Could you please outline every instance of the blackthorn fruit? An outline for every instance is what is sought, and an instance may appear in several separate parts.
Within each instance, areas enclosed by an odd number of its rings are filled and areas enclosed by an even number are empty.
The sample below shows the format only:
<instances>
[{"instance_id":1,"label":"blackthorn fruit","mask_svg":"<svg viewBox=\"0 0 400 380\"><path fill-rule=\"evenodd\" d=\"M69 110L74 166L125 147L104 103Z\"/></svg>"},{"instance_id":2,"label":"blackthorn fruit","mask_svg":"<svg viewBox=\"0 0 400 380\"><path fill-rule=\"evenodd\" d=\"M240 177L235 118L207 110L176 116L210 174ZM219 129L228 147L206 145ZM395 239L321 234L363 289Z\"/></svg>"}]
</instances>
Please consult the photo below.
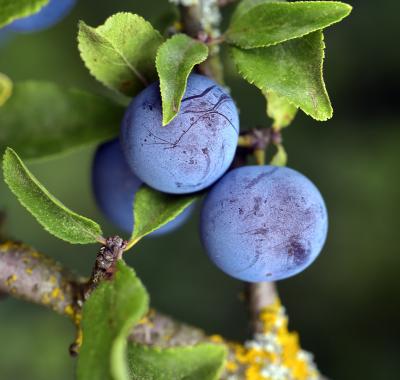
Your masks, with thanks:
<instances>
[{"instance_id":1,"label":"blackthorn fruit","mask_svg":"<svg viewBox=\"0 0 400 380\"><path fill-rule=\"evenodd\" d=\"M320 253L327 235L327 212L322 196L310 180L296 171L285 167L263 166L247 166L230 171L213 187L207 196L202 207L201 222L201 236L203 244L210 259L222 270L235 278L250 282L273 281L287 278L300 272L310 265Z\"/></svg>"},{"instance_id":2,"label":"blackthorn fruit","mask_svg":"<svg viewBox=\"0 0 400 380\"><path fill-rule=\"evenodd\" d=\"M158 81L147 87L133 100L127 111L122 125L121 140L126 158L134 173L144 182L154 188L164 192L177 194L194 192L204 189L213 183L223 175L230 165L234 156L238 139L239 122L237 109L231 97L214 81L204 76L192 73L188 78L186 91L182 101L180 112L168 125L162 127L162 108Z\"/></svg>"},{"instance_id":3,"label":"blackthorn fruit","mask_svg":"<svg viewBox=\"0 0 400 380\"><path fill-rule=\"evenodd\" d=\"M133 218L133 204L135 194L143 183L132 172L126 162L124 157L118 139L102 144L96 151L92 168L92 184L96 200L99 207L106 216L117 226L128 233L132 231L134 221ZM179 227L187 220L193 211L194 205L192 205L187 208L176 218L151 234L151 236L161 235L170 232Z\"/></svg>"}]
</instances>

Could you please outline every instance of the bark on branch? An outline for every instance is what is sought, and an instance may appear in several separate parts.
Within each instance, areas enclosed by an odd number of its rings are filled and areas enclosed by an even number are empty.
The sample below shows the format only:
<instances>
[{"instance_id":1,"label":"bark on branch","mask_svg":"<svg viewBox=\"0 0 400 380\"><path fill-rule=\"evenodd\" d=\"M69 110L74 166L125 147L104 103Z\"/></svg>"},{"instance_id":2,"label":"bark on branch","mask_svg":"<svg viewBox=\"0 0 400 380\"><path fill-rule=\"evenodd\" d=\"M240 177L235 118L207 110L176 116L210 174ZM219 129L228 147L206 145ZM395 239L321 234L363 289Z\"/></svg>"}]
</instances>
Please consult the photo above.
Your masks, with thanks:
<instances>
[{"instance_id":1,"label":"bark on branch","mask_svg":"<svg viewBox=\"0 0 400 380\"><path fill-rule=\"evenodd\" d=\"M26 301L44 306L70 318L75 322L75 315L81 308L84 295L87 291L87 279L77 276L49 257L24 244L13 242L0 243L0 292ZM130 338L140 343L144 343L149 345L166 346L193 344L205 339L206 335L202 330L182 323L152 310L146 320L136 326L132 331Z\"/></svg>"},{"instance_id":2,"label":"bark on branch","mask_svg":"<svg viewBox=\"0 0 400 380\"><path fill-rule=\"evenodd\" d=\"M269 358L273 354L282 365L288 365L283 360L287 355L291 355L290 365L304 367L314 375L306 379L315 380L321 379L312 362L300 348L287 328L276 330L276 325L271 325L271 320L275 324L287 320L277 300L274 286L265 282L257 285L252 285L251 302L254 322L257 326L257 333L254 339L249 341L244 345L227 341L219 336L208 336L200 329L183 323L153 310L139 323L132 329L129 340L142 344L160 347L169 347L193 345L200 342L211 342L223 344L228 348L228 362L220 380L241 380L248 379L247 373L251 372L262 373L263 369L275 368ZM78 326L78 334L75 342L72 346L72 352L77 353L76 346L81 338L79 326L81 308L88 290L88 280L75 275L47 256L24 244L13 242L0 243L0 292L31 302L42 305L68 317ZM281 351L271 352L269 344L264 347L265 341L272 334L278 334L283 342L289 342L282 345ZM97 255L95 269L99 260L103 262L106 257L104 246ZM289 371L295 371L295 368L285 367ZM275 306L265 307L269 305L275 300ZM120 255L116 254L112 256L117 260ZM105 265L99 265L103 271ZM116 242L115 238L111 238L112 242ZM115 252L119 252L117 244ZM109 272L105 271L106 275L105 280ZM299 353L304 356L300 359ZM282 322L285 327L287 322ZM107 266L107 270L112 267Z\"/></svg>"},{"instance_id":3,"label":"bark on branch","mask_svg":"<svg viewBox=\"0 0 400 380\"><path fill-rule=\"evenodd\" d=\"M71 316L74 308L76 307L79 296L79 291L82 280L64 268L57 262L45 255L24 244L13 242L0 243L0 292L11 295L17 298L48 307L58 313Z\"/></svg>"}]
</instances>

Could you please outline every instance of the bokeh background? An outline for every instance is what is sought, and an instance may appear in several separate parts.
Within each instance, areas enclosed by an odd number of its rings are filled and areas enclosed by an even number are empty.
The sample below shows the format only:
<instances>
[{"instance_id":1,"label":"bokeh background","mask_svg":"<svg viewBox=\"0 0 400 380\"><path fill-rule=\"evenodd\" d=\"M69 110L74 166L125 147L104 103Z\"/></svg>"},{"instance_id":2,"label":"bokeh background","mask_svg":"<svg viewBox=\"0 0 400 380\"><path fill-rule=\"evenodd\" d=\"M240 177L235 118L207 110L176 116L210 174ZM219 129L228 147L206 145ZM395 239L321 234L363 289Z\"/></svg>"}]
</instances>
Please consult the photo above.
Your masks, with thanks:
<instances>
[{"instance_id":1,"label":"bokeh background","mask_svg":"<svg viewBox=\"0 0 400 380\"><path fill-rule=\"evenodd\" d=\"M290 316L291 327L300 333L303 347L313 352L320 369L332 379L398 379L400 371L400 254L399 247L400 183L399 172L400 114L398 110L400 81L400 58L395 36L400 4L397 0L349 0L355 9L348 19L326 31L327 55L325 66L325 77L335 111L334 119L325 123L316 123L301 113L284 133L284 142L289 154L289 165L305 174L316 183L326 200L330 216L329 237L321 257L303 274L279 283L279 292ZM220 272L206 258L198 240L198 212L181 230L164 237L144 240L126 259L135 268L150 292L153 306L186 321L200 326L212 333L220 333L232 339L244 339L248 333L246 308L241 296L243 285ZM80 1L72 13L61 23L49 30L34 34L16 36L0 47L0 70L15 80L42 79L103 93L108 92L90 76L81 61L76 46L77 22L80 18L95 27L116 11L135 11L159 26L163 15L171 8L166 0ZM0 302L0 379L73 379L74 361L68 356L67 349L73 338L73 328L68 320L42 308L9 298ZM102 223L109 234L117 232L96 209L90 186L90 170L94 146L64 157L31 165L33 172L69 207ZM0 188L0 207L8 213L7 231L16 238L32 245L83 274L89 274L96 251L94 246L72 246L48 235L17 202L2 182ZM241 110L242 128L268 124L265 115L265 104L257 89L240 80L228 63L225 77Z\"/></svg>"}]
</instances>

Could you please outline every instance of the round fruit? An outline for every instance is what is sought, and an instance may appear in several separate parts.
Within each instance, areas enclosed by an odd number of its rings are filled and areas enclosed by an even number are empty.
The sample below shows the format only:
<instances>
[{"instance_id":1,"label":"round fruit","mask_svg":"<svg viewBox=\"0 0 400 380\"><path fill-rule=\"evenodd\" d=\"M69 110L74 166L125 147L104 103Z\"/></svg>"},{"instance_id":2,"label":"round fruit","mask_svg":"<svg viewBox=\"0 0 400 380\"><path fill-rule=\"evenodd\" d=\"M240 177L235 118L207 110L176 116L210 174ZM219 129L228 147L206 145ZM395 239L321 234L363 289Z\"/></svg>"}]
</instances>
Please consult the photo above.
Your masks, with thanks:
<instances>
[{"instance_id":1,"label":"round fruit","mask_svg":"<svg viewBox=\"0 0 400 380\"><path fill-rule=\"evenodd\" d=\"M126 162L124 157L118 140L114 140L101 145L96 152L92 168L92 184L96 200L99 207L106 216L117 226L128 233L132 231L134 222L133 217L133 209L134 195L139 189L142 183L132 172ZM152 236L161 235L170 232L179 227L188 219L193 210L194 206L189 206L176 218L151 234Z\"/></svg>"},{"instance_id":2,"label":"round fruit","mask_svg":"<svg viewBox=\"0 0 400 380\"><path fill-rule=\"evenodd\" d=\"M134 173L144 182L150 186L163 192L179 194L195 192L206 188L222 176L229 167L234 157L238 139L239 121L236 107L232 99L217 83L202 75L192 74L188 78L186 91L178 114L167 126L162 126L162 108L158 81L149 86L140 93L129 106L122 125L121 140L126 158Z\"/></svg>"},{"instance_id":3,"label":"round fruit","mask_svg":"<svg viewBox=\"0 0 400 380\"><path fill-rule=\"evenodd\" d=\"M18 32L30 32L42 30L50 27L54 25L59 22L62 18L68 14L75 4L76 0L50 0L46 5L41 8L38 12L32 15L16 20L9 25L7 29Z\"/></svg>"},{"instance_id":4,"label":"round fruit","mask_svg":"<svg viewBox=\"0 0 400 380\"><path fill-rule=\"evenodd\" d=\"M222 270L233 277L250 282L274 281L290 277L300 272L310 265L319 254L326 239L328 222L326 209L322 196L312 182L301 174L289 168L268 166L248 166L229 171L211 190L203 204L201 218L201 239L210 259Z\"/></svg>"}]
</instances>

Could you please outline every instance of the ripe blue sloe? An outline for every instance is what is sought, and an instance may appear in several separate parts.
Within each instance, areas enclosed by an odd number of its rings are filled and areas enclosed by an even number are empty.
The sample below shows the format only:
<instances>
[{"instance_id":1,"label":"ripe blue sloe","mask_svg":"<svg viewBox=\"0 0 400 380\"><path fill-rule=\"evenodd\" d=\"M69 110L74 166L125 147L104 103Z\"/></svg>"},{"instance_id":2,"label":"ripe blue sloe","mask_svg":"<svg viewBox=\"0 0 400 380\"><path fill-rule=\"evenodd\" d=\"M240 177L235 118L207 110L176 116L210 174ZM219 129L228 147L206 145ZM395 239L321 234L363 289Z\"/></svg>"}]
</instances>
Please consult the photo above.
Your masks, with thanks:
<instances>
[{"instance_id":1,"label":"ripe blue sloe","mask_svg":"<svg viewBox=\"0 0 400 380\"><path fill-rule=\"evenodd\" d=\"M310 265L319 254L326 239L328 222L326 209L322 196L312 182L296 171L285 167L263 166L248 166L229 171L211 190L203 203L201 217L201 238L209 258L224 272L236 278L250 282L273 281L290 277L300 272Z\"/></svg>"},{"instance_id":2,"label":"ripe blue sloe","mask_svg":"<svg viewBox=\"0 0 400 380\"><path fill-rule=\"evenodd\" d=\"M8 25L7 29L17 32L32 32L41 30L46 29L58 23L62 18L68 14L75 4L77 0L51 0L36 13L32 15L16 20Z\"/></svg>"},{"instance_id":3,"label":"ripe blue sloe","mask_svg":"<svg viewBox=\"0 0 400 380\"><path fill-rule=\"evenodd\" d=\"M92 183L93 189L98 206L111 222L129 234L133 227L133 204L135 194L143 183L132 172L126 162L124 157L118 140L114 140L103 144L97 150L94 159L92 169ZM193 204L187 208L176 218L151 234L151 236L161 235L168 233L181 226L189 217L192 213L194 206Z\"/></svg>"},{"instance_id":4,"label":"ripe blue sloe","mask_svg":"<svg viewBox=\"0 0 400 380\"><path fill-rule=\"evenodd\" d=\"M181 194L194 192L204 189L213 183L225 173L233 160L238 140L239 122L237 109L231 97L214 81L204 76L196 74L191 74L188 79L187 86L178 115L166 126L162 127L162 107L158 81L142 91L130 104L123 121L121 133L121 140L124 152L128 162L135 174L144 182L155 189L169 193Z\"/></svg>"}]
</instances>

